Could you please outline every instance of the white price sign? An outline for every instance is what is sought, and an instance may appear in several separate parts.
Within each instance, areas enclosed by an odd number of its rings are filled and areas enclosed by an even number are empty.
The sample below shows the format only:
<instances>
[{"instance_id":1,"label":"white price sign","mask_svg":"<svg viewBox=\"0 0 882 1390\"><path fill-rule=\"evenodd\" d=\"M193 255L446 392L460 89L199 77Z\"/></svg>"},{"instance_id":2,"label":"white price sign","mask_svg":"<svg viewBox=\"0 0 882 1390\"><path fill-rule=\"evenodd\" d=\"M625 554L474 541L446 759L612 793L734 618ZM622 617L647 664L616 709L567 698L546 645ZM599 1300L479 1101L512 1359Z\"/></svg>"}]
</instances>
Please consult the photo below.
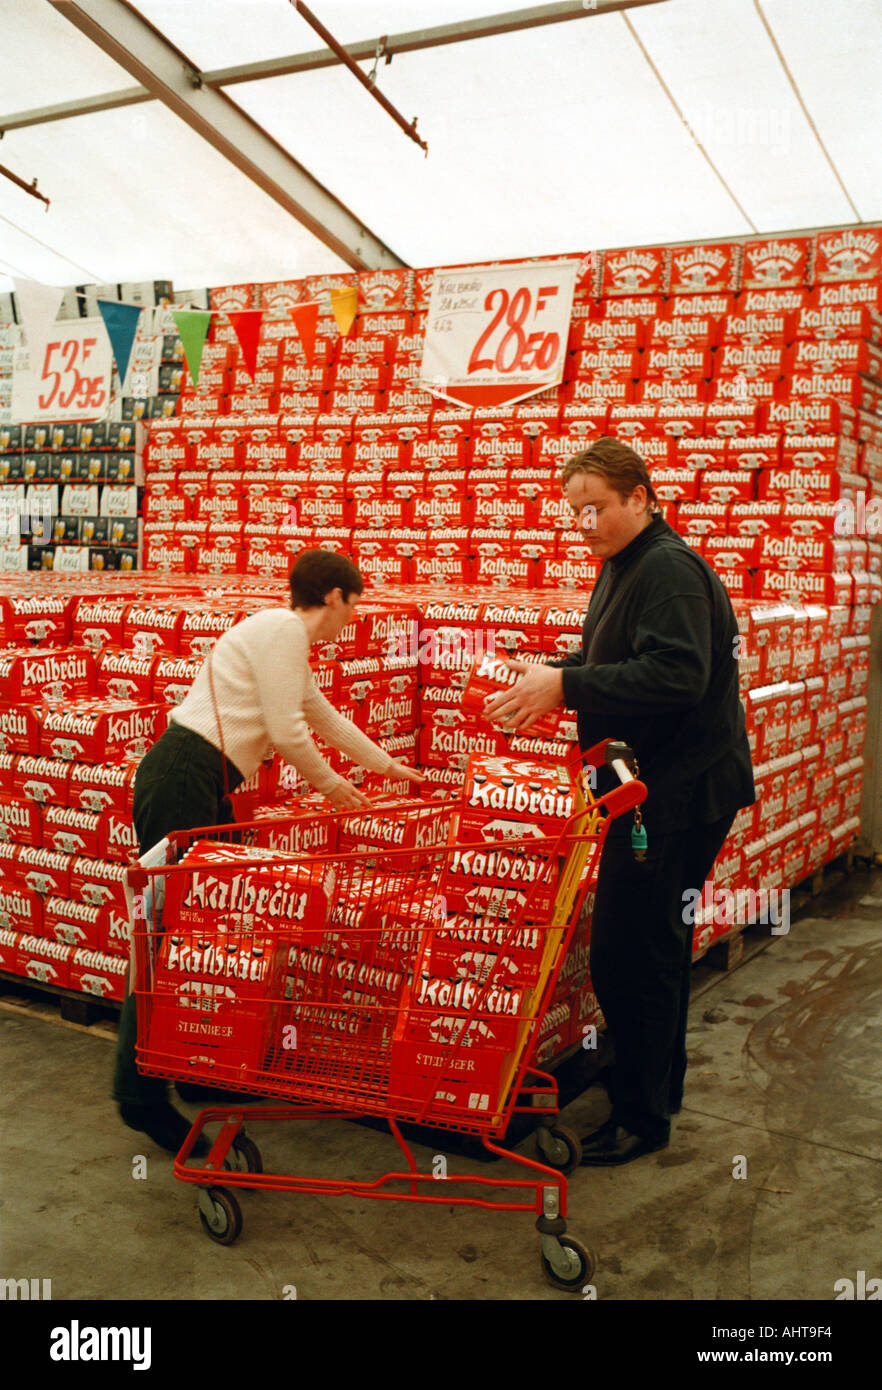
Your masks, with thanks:
<instances>
[{"instance_id":1,"label":"white price sign","mask_svg":"<svg viewBox=\"0 0 882 1390\"><path fill-rule=\"evenodd\" d=\"M30 352L23 348L17 356L13 372L12 417L14 422L92 420L106 415L110 396L112 365L111 349L103 319L55 323L46 341L38 343Z\"/></svg>"},{"instance_id":2,"label":"white price sign","mask_svg":"<svg viewBox=\"0 0 882 1390\"><path fill-rule=\"evenodd\" d=\"M489 406L515 402L559 383L562 379L578 261L530 262L507 266L435 271L430 298L420 382L427 391L467 406Z\"/></svg>"}]
</instances>

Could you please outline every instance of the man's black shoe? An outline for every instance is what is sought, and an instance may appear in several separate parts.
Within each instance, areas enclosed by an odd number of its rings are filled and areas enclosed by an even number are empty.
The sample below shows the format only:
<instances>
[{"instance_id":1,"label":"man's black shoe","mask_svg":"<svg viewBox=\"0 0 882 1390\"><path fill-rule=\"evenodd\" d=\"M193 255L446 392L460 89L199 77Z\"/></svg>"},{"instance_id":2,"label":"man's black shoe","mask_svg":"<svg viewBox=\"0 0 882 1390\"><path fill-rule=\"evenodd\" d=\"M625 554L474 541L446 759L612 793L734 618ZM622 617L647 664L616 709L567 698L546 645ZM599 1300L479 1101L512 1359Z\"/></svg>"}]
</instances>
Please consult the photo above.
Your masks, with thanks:
<instances>
[{"instance_id":1,"label":"man's black shoe","mask_svg":"<svg viewBox=\"0 0 882 1390\"><path fill-rule=\"evenodd\" d=\"M264 1098L248 1094L225 1090L195 1083L175 1082L174 1085L180 1099L186 1102L197 1102L207 1104L213 1103L235 1105L258 1103Z\"/></svg>"},{"instance_id":2,"label":"man's black shoe","mask_svg":"<svg viewBox=\"0 0 882 1390\"><path fill-rule=\"evenodd\" d=\"M119 1104L119 1113L127 1127L145 1133L160 1147L176 1155L181 1148L191 1127L190 1123L167 1102L144 1105ZM191 1150L190 1157L201 1157L209 1154L210 1146L205 1136L199 1136Z\"/></svg>"},{"instance_id":3,"label":"man's black shoe","mask_svg":"<svg viewBox=\"0 0 882 1390\"><path fill-rule=\"evenodd\" d=\"M620 1166L644 1155L668 1147L669 1138L651 1140L634 1134L616 1123L608 1123L583 1141L582 1166Z\"/></svg>"}]
</instances>

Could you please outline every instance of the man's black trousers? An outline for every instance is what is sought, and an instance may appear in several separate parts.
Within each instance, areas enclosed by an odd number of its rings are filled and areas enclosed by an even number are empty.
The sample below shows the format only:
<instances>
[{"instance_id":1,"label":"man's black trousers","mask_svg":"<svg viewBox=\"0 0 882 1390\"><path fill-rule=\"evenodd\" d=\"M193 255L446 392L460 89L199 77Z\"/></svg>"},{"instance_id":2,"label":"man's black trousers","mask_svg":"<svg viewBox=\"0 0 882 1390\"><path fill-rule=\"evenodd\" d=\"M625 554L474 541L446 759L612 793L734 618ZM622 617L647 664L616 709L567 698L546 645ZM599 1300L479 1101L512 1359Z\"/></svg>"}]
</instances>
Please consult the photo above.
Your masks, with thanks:
<instances>
[{"instance_id":1,"label":"man's black trousers","mask_svg":"<svg viewBox=\"0 0 882 1390\"><path fill-rule=\"evenodd\" d=\"M133 818L141 856L173 831L231 823L234 819L226 792L241 784L242 776L233 764L223 758L219 750L192 731L172 723L138 766L134 785ZM167 1098L167 1081L138 1073L135 1056L137 1029L135 996L127 993L120 1016L112 1095L117 1102L135 1105L162 1102Z\"/></svg>"},{"instance_id":2,"label":"man's black trousers","mask_svg":"<svg viewBox=\"0 0 882 1390\"><path fill-rule=\"evenodd\" d=\"M611 1118L631 1132L652 1140L668 1137L671 1111L680 1108L686 1069L686 1035L694 925L694 899L683 900L689 888L702 891L735 816L731 814L713 824L667 834L650 833L645 861L636 861L630 840L630 817L612 825L601 857L591 929L590 968L592 982L615 1052L610 1085Z\"/></svg>"}]
</instances>

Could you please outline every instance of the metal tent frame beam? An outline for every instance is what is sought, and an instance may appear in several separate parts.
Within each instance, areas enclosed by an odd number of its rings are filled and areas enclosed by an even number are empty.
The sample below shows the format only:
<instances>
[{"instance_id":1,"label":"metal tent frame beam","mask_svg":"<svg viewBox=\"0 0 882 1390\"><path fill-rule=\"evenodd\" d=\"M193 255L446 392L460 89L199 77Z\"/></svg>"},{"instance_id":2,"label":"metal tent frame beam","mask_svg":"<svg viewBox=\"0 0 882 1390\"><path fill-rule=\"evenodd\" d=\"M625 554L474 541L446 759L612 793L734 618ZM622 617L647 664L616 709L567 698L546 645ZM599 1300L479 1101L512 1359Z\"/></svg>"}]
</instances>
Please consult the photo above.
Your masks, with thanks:
<instances>
[{"instance_id":1,"label":"metal tent frame beam","mask_svg":"<svg viewBox=\"0 0 882 1390\"><path fill-rule=\"evenodd\" d=\"M556 3L367 40L345 45L348 55L357 62L374 60L379 52L383 61L391 61L393 56L580 19L667 2L661 0L591 0L586 3ZM340 59L327 48L199 73L203 87L218 89L242 83L319 70L340 65ZM146 86L137 86L85 98L0 116L0 133L154 100ZM50 0L61 11L62 5Z\"/></svg>"},{"instance_id":2,"label":"metal tent frame beam","mask_svg":"<svg viewBox=\"0 0 882 1390\"><path fill-rule=\"evenodd\" d=\"M196 66L125 0L49 0L53 7L137 80L153 98L157 98L345 262L355 269L398 268L405 263L223 91L208 87Z\"/></svg>"}]
</instances>

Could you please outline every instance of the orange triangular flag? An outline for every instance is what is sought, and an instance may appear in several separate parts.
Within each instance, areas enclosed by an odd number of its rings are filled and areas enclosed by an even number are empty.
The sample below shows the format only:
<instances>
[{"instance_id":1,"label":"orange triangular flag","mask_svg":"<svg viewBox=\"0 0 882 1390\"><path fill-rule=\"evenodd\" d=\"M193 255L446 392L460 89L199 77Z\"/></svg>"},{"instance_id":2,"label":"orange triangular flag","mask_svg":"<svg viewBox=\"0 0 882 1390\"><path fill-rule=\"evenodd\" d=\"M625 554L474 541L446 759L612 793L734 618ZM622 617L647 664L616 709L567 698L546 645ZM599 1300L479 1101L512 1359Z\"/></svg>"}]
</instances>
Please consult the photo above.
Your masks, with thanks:
<instances>
[{"instance_id":1,"label":"orange triangular flag","mask_svg":"<svg viewBox=\"0 0 882 1390\"><path fill-rule=\"evenodd\" d=\"M351 328L357 314L357 287L341 289L331 289L330 294L332 311L336 320L342 336L346 337Z\"/></svg>"},{"instance_id":2,"label":"orange triangular flag","mask_svg":"<svg viewBox=\"0 0 882 1390\"><path fill-rule=\"evenodd\" d=\"M263 315L262 310L228 312L228 317L234 328L246 366L253 381L257 368L257 359L261 326Z\"/></svg>"},{"instance_id":3,"label":"orange triangular flag","mask_svg":"<svg viewBox=\"0 0 882 1390\"><path fill-rule=\"evenodd\" d=\"M309 365L313 365L314 355L314 348L319 310L319 302L308 302L292 307L289 311L291 317L295 324Z\"/></svg>"}]
</instances>

